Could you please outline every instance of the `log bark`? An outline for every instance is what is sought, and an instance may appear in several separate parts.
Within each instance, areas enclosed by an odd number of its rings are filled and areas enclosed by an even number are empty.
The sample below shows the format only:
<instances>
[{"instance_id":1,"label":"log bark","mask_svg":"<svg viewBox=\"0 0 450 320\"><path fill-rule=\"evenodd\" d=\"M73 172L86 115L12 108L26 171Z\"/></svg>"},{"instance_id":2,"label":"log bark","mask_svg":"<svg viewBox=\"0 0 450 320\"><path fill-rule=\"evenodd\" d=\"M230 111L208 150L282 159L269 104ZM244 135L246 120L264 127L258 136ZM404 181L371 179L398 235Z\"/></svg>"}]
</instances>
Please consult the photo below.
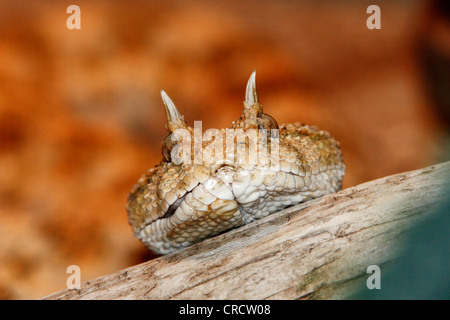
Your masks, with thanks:
<instances>
[{"instance_id":1,"label":"log bark","mask_svg":"<svg viewBox=\"0 0 450 320\"><path fill-rule=\"evenodd\" d=\"M369 276L366 272L368 265L377 265L383 268L396 259L407 230L424 219L434 208L450 185L450 161L422 169L390 176L369 182L295 206L271 215L263 219L225 233L176 253L161 257L82 284L81 290L66 289L48 296L43 299L338 299L345 298L354 293L360 283Z\"/></svg>"}]
</instances>

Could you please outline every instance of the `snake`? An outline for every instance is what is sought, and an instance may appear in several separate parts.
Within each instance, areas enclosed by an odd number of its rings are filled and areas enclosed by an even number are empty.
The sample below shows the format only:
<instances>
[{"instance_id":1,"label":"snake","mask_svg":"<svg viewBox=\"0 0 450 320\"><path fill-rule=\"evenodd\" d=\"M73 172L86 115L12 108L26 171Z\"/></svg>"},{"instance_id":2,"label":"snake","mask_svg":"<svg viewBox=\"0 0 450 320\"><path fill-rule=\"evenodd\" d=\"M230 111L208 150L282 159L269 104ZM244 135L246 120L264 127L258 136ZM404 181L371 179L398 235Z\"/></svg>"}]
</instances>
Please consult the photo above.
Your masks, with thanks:
<instances>
[{"instance_id":1,"label":"snake","mask_svg":"<svg viewBox=\"0 0 450 320\"><path fill-rule=\"evenodd\" d=\"M346 170L340 145L329 133L318 128L297 122L279 125L273 117L264 113L256 91L256 71L253 71L247 83L243 110L240 116L229 128L214 131L207 137L206 132L200 142L194 139L201 137L194 127L189 126L165 91L160 90L166 113L168 134L162 144L162 161L142 175L129 194L126 207L129 222L136 237L150 250L159 255L172 253L232 229L249 223L291 206L338 191L342 188L342 181ZM254 143L256 133L258 143Z\"/></svg>"}]
</instances>

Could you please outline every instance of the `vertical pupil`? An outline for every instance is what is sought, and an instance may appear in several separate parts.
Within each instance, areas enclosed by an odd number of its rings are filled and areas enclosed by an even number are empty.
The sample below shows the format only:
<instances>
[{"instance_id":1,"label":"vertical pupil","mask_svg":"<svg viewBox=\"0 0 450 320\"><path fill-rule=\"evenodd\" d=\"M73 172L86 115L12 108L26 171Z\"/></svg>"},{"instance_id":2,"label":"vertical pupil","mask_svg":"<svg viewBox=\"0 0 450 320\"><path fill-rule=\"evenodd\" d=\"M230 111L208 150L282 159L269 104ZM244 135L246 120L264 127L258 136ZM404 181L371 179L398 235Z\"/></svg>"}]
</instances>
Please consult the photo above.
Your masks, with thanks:
<instances>
[{"instance_id":1,"label":"vertical pupil","mask_svg":"<svg viewBox=\"0 0 450 320\"><path fill-rule=\"evenodd\" d=\"M166 162L170 162L171 160L171 153L172 147L171 134L169 134L164 140L162 147L162 152L164 159Z\"/></svg>"},{"instance_id":2,"label":"vertical pupil","mask_svg":"<svg viewBox=\"0 0 450 320\"><path fill-rule=\"evenodd\" d=\"M258 115L258 117L257 121L260 128L269 129L278 129L279 127L275 119L269 115L262 113Z\"/></svg>"}]
</instances>

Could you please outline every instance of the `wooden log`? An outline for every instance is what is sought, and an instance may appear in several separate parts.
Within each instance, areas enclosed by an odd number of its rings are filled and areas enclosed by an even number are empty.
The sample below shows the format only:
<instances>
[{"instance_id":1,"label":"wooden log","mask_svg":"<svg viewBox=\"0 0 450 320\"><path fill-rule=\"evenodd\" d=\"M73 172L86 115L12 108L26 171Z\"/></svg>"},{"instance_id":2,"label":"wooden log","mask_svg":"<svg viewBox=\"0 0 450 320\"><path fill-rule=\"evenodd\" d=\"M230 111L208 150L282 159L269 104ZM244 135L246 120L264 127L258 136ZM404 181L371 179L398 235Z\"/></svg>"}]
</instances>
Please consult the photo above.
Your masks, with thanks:
<instances>
[{"instance_id":1,"label":"wooden log","mask_svg":"<svg viewBox=\"0 0 450 320\"><path fill-rule=\"evenodd\" d=\"M445 190L450 187L450 161L422 169L390 176L362 184L273 214L263 219L225 233L176 253L161 257L82 284L81 290L66 289L48 296L43 299L338 299L347 297L355 292L361 282L369 276L366 272L368 265L378 265L382 269L397 257L401 242L407 230L424 219L436 206Z\"/></svg>"}]
</instances>

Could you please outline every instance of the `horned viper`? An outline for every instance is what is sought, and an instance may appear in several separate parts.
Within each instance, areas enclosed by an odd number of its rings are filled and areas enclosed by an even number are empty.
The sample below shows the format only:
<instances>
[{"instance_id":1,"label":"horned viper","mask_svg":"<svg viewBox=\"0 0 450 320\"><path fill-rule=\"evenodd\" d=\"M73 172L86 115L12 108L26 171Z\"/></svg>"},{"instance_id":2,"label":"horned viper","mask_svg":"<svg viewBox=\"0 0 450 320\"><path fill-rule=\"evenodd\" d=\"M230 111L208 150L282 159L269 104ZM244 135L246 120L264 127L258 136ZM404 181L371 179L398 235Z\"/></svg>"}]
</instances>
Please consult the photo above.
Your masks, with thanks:
<instances>
[{"instance_id":1,"label":"horned viper","mask_svg":"<svg viewBox=\"0 0 450 320\"><path fill-rule=\"evenodd\" d=\"M143 175L129 194L127 208L129 220L135 235L150 249L159 254L167 254L201 241L225 231L248 223L290 206L337 191L341 188L345 167L339 143L328 133L315 127L298 123L278 125L272 117L264 113L256 92L255 75L254 71L247 84L243 111L239 119L234 122L230 128L206 132L203 136L187 125L173 102L165 92L161 91L168 121L168 136L164 139L162 148L163 160Z\"/></svg>"}]
</instances>

